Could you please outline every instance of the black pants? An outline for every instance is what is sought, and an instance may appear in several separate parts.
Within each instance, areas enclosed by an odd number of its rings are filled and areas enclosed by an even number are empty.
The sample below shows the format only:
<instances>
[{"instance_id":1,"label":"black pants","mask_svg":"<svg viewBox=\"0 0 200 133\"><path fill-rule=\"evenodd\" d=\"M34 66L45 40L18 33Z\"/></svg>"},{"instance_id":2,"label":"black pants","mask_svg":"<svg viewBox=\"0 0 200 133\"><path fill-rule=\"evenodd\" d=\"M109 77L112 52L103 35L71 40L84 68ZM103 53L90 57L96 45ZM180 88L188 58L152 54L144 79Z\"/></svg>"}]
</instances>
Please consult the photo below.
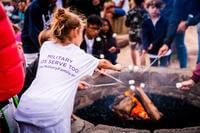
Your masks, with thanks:
<instances>
[{"instance_id":1,"label":"black pants","mask_svg":"<svg viewBox=\"0 0 200 133\"><path fill-rule=\"evenodd\" d=\"M4 114L0 115L0 133L9 133L9 129L4 115L2 115ZM0 102L0 109L1 109L9 103L9 101L8 100Z\"/></svg>"}]
</instances>

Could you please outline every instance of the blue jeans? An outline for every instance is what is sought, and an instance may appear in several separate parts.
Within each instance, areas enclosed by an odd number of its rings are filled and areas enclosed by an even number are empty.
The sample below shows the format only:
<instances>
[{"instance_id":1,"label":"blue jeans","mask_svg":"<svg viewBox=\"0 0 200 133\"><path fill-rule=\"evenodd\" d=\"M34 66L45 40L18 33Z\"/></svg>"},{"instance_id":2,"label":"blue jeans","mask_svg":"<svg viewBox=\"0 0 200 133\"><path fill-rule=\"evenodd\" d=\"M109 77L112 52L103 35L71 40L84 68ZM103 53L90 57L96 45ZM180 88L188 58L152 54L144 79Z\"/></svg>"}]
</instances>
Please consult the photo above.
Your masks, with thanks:
<instances>
[{"instance_id":1,"label":"blue jeans","mask_svg":"<svg viewBox=\"0 0 200 133\"><path fill-rule=\"evenodd\" d=\"M152 65L152 66L156 66L167 67L168 66L169 56L163 56L165 57L162 57L159 59L160 63L160 66L158 61L157 61L153 64ZM156 58L150 58L150 63L152 63L155 59Z\"/></svg>"},{"instance_id":2,"label":"blue jeans","mask_svg":"<svg viewBox=\"0 0 200 133\"><path fill-rule=\"evenodd\" d=\"M200 24L199 22L197 26L198 40L198 51L197 60L197 64L200 63Z\"/></svg>"},{"instance_id":3,"label":"blue jeans","mask_svg":"<svg viewBox=\"0 0 200 133\"><path fill-rule=\"evenodd\" d=\"M186 68L187 66L187 50L185 44L184 45L185 32L183 33L177 33L176 37L175 38L173 43L175 43L177 53L178 59L180 66L180 68Z\"/></svg>"}]
</instances>

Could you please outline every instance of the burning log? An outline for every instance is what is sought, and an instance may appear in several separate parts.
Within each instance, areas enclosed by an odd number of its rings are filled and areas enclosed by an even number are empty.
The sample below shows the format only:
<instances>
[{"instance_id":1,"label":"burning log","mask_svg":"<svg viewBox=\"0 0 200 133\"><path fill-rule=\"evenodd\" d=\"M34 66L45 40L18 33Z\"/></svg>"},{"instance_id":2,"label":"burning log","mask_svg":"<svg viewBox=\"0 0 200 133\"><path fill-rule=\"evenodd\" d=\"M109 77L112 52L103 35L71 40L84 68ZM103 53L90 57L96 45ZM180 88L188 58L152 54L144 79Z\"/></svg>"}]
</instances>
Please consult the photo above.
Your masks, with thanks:
<instances>
[{"instance_id":1,"label":"burning log","mask_svg":"<svg viewBox=\"0 0 200 133\"><path fill-rule=\"evenodd\" d=\"M125 118L129 120L150 120L150 118L142 105L136 97L135 93L133 91L129 90L125 92L124 95L120 95L117 99L116 103L113 107L113 111L115 112L121 117Z\"/></svg>"},{"instance_id":2,"label":"burning log","mask_svg":"<svg viewBox=\"0 0 200 133\"><path fill-rule=\"evenodd\" d=\"M139 94L144 106L145 106L145 108L150 116L152 118L150 119L156 120L160 120L160 119L162 115L158 110L150 99L145 93L141 87L136 87L137 90Z\"/></svg>"},{"instance_id":3,"label":"burning log","mask_svg":"<svg viewBox=\"0 0 200 133\"><path fill-rule=\"evenodd\" d=\"M116 101L113 107L113 111L117 113L120 117L130 120L158 120L161 118L161 114L153 104L152 102L145 93L142 88L138 87L136 89L137 93L136 93L130 89L131 90L125 91L125 93L124 94L117 97L116 100ZM141 99L142 103L140 101Z\"/></svg>"}]
</instances>

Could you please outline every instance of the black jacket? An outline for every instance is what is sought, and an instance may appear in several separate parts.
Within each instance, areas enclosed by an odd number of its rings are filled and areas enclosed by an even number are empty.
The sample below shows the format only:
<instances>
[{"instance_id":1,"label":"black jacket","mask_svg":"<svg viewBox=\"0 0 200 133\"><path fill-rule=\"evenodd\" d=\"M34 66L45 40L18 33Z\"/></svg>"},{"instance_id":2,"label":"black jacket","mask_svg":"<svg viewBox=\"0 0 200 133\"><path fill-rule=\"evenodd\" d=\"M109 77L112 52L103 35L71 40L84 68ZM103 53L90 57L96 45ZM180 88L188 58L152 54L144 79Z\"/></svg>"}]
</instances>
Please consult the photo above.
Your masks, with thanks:
<instances>
[{"instance_id":1,"label":"black jacket","mask_svg":"<svg viewBox=\"0 0 200 133\"><path fill-rule=\"evenodd\" d=\"M116 47L117 49L115 53L116 54L117 54L121 51L120 50L117 46L116 44L117 44L116 40L113 36L113 34L108 34L100 33L104 41L104 50L105 54L111 53L109 51L109 49L112 47Z\"/></svg>"},{"instance_id":2,"label":"black jacket","mask_svg":"<svg viewBox=\"0 0 200 133\"><path fill-rule=\"evenodd\" d=\"M23 48L25 53L35 53L39 52L39 47L38 36L41 31L51 23L49 23L50 17L50 16L53 6L50 5L50 3L48 3L48 0L34 0L30 5L25 12L25 16L24 25L22 32L22 36Z\"/></svg>"},{"instance_id":3,"label":"black jacket","mask_svg":"<svg viewBox=\"0 0 200 133\"><path fill-rule=\"evenodd\" d=\"M98 39L97 40L98 37L96 37L95 39L94 37L94 42L93 46L92 55L95 57L100 58L100 54L104 54L105 53L105 49L104 45L105 43L102 38L102 37L99 37L100 38L101 38L101 41L97 41ZM87 54L87 44L85 40L84 38L80 46L81 50L82 48Z\"/></svg>"}]
</instances>

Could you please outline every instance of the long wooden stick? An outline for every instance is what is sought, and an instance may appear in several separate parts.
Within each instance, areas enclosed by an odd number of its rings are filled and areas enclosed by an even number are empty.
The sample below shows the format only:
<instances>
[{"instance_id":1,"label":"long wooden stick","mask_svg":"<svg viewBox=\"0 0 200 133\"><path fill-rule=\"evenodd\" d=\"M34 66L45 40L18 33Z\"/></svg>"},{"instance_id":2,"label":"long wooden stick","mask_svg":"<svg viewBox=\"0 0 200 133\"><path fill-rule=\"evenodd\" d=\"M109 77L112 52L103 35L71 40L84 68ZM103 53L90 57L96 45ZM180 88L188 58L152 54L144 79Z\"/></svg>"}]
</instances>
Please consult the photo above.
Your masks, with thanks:
<instances>
[{"instance_id":1,"label":"long wooden stick","mask_svg":"<svg viewBox=\"0 0 200 133\"><path fill-rule=\"evenodd\" d=\"M161 120L159 119L163 116L162 115L158 110L150 99L146 94L142 88L140 87L136 87L136 89L140 96L146 110L150 116L153 120Z\"/></svg>"}]
</instances>

